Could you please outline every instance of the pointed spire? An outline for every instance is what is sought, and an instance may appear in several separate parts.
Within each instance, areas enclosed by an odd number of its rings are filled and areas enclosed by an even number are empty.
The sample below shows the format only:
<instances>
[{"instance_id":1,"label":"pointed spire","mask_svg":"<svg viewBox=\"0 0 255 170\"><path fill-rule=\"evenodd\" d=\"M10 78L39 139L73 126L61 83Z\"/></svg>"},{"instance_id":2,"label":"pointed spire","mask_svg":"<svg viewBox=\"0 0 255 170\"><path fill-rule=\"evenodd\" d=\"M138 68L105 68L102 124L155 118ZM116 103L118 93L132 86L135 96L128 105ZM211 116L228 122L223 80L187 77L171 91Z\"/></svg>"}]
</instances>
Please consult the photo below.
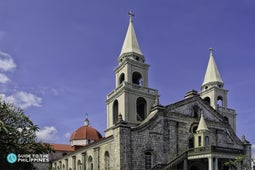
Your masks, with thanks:
<instances>
[{"instance_id":1,"label":"pointed spire","mask_svg":"<svg viewBox=\"0 0 255 170\"><path fill-rule=\"evenodd\" d=\"M204 85L209 83L216 82L223 84L223 82L220 74L215 61L213 55L213 49L211 48L209 49L210 53L210 56L206 72L202 86L203 85L204 87Z\"/></svg>"},{"instance_id":2,"label":"pointed spire","mask_svg":"<svg viewBox=\"0 0 255 170\"><path fill-rule=\"evenodd\" d=\"M209 130L203 116L203 114L201 114L201 116L198 127L196 131L197 132L204 131L208 131Z\"/></svg>"},{"instance_id":3,"label":"pointed spire","mask_svg":"<svg viewBox=\"0 0 255 170\"><path fill-rule=\"evenodd\" d=\"M133 24L133 17L134 15L132 11L131 11L128 13L130 17L128 29L126 34L124 42L122 48L120 55L120 56L125 53L133 52L138 54L143 55L140 49L137 39L134 29Z\"/></svg>"}]
</instances>

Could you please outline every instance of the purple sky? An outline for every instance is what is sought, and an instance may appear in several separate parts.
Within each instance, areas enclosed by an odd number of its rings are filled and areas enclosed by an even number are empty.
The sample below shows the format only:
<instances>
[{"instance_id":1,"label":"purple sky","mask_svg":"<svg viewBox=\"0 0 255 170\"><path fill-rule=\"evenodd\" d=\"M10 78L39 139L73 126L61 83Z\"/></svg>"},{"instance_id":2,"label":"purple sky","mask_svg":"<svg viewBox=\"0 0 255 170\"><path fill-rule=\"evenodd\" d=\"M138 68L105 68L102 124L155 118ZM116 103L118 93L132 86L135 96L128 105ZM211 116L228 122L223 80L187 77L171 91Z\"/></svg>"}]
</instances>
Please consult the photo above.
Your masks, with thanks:
<instances>
[{"instance_id":1,"label":"purple sky","mask_svg":"<svg viewBox=\"0 0 255 170\"><path fill-rule=\"evenodd\" d=\"M127 29L129 18L127 14L129 10L133 10L135 15L134 19L134 25L140 46L147 63L151 65L149 72L149 86L159 90L161 104L165 105L182 100L187 91L193 89L199 91L202 83L209 58L209 47L214 48L214 56L226 88L229 92L229 107L237 110L237 133L240 138L243 133L251 143L255 143L255 77L255 1L251 0L218 0L210 1L200 0L186 1L182 0L142 1L133 0L123 1L115 1L111 0L103 1L95 0L91 1L77 0L71 1L53 0L14 0L8 1L0 0L0 95L7 100L14 102L23 109L40 128L39 139L45 141L55 143L68 143L70 134L82 125L87 112L91 125L97 129L103 134L106 127L106 107L105 103L106 95L115 88L115 75L113 71L117 65L117 61Z\"/></svg>"}]
</instances>

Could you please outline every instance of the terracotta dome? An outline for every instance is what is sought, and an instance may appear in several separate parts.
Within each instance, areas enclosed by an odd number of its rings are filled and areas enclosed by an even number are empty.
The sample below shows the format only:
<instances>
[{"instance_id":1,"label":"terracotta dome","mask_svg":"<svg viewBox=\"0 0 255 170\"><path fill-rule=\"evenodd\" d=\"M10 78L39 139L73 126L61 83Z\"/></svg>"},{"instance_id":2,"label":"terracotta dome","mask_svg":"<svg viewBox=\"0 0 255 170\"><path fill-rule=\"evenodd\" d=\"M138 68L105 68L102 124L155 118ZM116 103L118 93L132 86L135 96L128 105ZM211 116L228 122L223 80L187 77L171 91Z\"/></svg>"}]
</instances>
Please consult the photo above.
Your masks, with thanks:
<instances>
[{"instance_id":1,"label":"terracotta dome","mask_svg":"<svg viewBox=\"0 0 255 170\"><path fill-rule=\"evenodd\" d=\"M84 139L88 140L92 140L96 141L100 139L101 137L102 139L102 136L97 130L90 126L86 125L83 126L79 128L75 131L73 133L70 138L70 141L75 140L84 140Z\"/></svg>"}]
</instances>

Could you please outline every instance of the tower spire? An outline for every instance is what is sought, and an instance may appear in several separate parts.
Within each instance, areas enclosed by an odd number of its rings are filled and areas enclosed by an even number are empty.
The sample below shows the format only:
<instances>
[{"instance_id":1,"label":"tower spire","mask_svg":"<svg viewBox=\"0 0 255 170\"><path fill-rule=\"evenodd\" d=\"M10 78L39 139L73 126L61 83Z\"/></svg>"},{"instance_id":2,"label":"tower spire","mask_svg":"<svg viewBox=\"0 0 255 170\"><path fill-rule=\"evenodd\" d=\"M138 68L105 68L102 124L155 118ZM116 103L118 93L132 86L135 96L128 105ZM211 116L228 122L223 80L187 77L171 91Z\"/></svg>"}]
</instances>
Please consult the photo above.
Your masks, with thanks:
<instances>
[{"instance_id":1,"label":"tower spire","mask_svg":"<svg viewBox=\"0 0 255 170\"><path fill-rule=\"evenodd\" d=\"M203 131L208 131L208 128L203 116L203 114L201 114L201 115L198 127L196 131L198 132Z\"/></svg>"},{"instance_id":2,"label":"tower spire","mask_svg":"<svg viewBox=\"0 0 255 170\"><path fill-rule=\"evenodd\" d=\"M220 74L215 61L213 55L213 49L211 48L209 48L210 54L210 56L206 72L202 86L205 86L207 84L214 83L218 83L222 85L223 85L223 82Z\"/></svg>"},{"instance_id":3,"label":"tower spire","mask_svg":"<svg viewBox=\"0 0 255 170\"><path fill-rule=\"evenodd\" d=\"M140 49L137 39L133 24L133 19L134 15L132 11L131 10L128 14L130 18L129 20L129 24L127 32L125 38L120 55L121 56L126 53L133 53L131 52L141 55L143 55Z\"/></svg>"}]
</instances>

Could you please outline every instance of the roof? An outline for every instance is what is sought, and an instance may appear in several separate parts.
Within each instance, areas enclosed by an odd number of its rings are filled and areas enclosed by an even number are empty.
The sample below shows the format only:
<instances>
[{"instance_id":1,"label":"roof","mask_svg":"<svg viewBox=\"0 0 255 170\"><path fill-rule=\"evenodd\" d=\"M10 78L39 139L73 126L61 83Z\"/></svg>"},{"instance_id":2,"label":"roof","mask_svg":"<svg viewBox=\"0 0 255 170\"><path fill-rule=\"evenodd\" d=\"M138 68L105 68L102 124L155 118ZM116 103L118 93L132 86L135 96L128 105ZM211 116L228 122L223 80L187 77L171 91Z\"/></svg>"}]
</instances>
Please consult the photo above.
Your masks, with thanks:
<instances>
[{"instance_id":1,"label":"roof","mask_svg":"<svg viewBox=\"0 0 255 170\"><path fill-rule=\"evenodd\" d=\"M65 151L70 152L74 151L74 149L71 145L65 144L50 144L50 145L52 149L52 150L57 151Z\"/></svg>"},{"instance_id":2,"label":"roof","mask_svg":"<svg viewBox=\"0 0 255 170\"><path fill-rule=\"evenodd\" d=\"M138 54L143 55L140 49L137 39L136 34L134 30L132 18L132 14L130 17L130 20L127 32L125 38L122 48L120 55L120 56L125 53L128 53L133 52Z\"/></svg>"},{"instance_id":3,"label":"roof","mask_svg":"<svg viewBox=\"0 0 255 170\"><path fill-rule=\"evenodd\" d=\"M216 82L223 83L221 76L218 69L212 53L212 49L210 49L210 56L206 72L202 86L203 85L213 82Z\"/></svg>"},{"instance_id":4,"label":"roof","mask_svg":"<svg viewBox=\"0 0 255 170\"><path fill-rule=\"evenodd\" d=\"M203 131L208 131L209 130L203 116L203 114L201 114L201 116L198 127L196 131L196 132Z\"/></svg>"},{"instance_id":5,"label":"roof","mask_svg":"<svg viewBox=\"0 0 255 170\"><path fill-rule=\"evenodd\" d=\"M85 125L79 128L75 131L73 133L70 138L70 142L72 140L80 140L85 139L94 140L96 141L103 137L102 136L97 130L90 126Z\"/></svg>"}]
</instances>

